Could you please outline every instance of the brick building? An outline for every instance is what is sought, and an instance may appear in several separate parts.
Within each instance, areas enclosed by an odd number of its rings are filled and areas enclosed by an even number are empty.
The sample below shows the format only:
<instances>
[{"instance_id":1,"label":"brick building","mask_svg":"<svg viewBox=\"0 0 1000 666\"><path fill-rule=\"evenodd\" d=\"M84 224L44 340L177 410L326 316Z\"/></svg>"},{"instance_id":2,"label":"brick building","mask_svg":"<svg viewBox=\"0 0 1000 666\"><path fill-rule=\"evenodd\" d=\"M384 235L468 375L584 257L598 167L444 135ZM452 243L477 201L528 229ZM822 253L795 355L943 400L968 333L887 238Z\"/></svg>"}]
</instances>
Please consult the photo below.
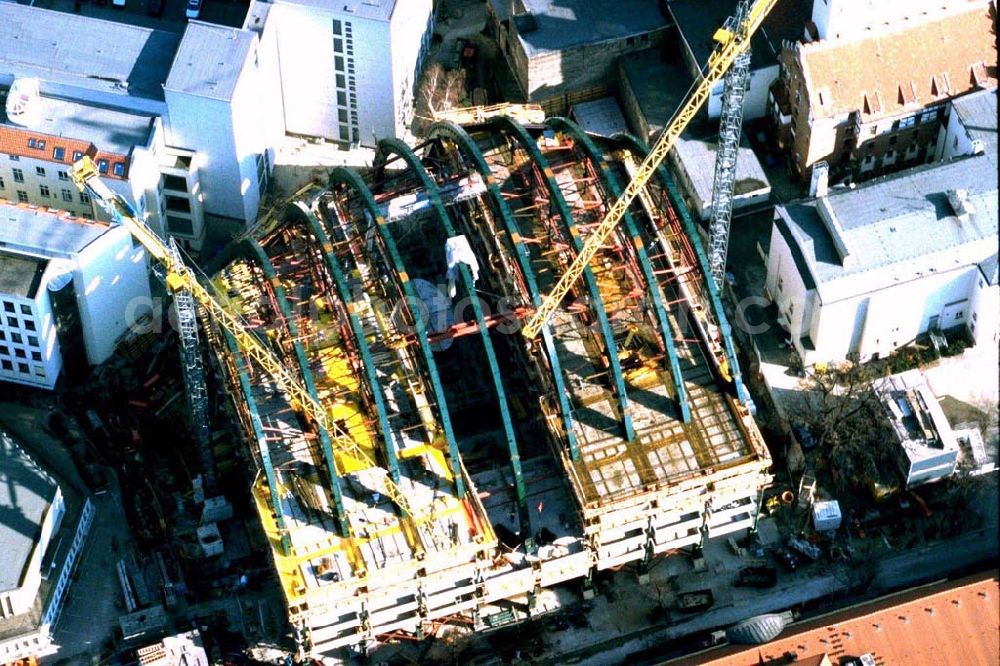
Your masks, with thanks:
<instances>
[{"instance_id":1,"label":"brick building","mask_svg":"<svg viewBox=\"0 0 1000 666\"><path fill-rule=\"evenodd\" d=\"M778 145L789 150L793 171L803 179L809 178L813 164L824 160L831 166L831 178L861 180L934 160L935 145L948 101L971 91L997 86L994 3L966 3L911 22L898 23L881 32L870 31L844 39L787 44L781 55L781 77L770 93Z\"/></svg>"}]
</instances>

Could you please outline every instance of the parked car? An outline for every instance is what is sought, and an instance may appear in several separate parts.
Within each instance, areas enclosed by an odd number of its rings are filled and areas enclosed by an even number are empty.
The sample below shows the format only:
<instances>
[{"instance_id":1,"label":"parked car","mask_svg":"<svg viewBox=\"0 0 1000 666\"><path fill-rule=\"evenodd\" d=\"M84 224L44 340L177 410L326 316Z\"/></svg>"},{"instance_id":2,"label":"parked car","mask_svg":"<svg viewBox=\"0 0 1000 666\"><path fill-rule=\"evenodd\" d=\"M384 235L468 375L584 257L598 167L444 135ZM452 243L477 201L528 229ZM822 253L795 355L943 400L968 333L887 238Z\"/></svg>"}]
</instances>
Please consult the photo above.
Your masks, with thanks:
<instances>
[{"instance_id":1,"label":"parked car","mask_svg":"<svg viewBox=\"0 0 1000 666\"><path fill-rule=\"evenodd\" d=\"M126 0L112 0L112 5L116 8L124 8L126 5Z\"/></svg>"},{"instance_id":2,"label":"parked car","mask_svg":"<svg viewBox=\"0 0 1000 666\"><path fill-rule=\"evenodd\" d=\"M188 19L198 19L203 3L203 0L188 0L185 14Z\"/></svg>"},{"instance_id":3,"label":"parked car","mask_svg":"<svg viewBox=\"0 0 1000 666\"><path fill-rule=\"evenodd\" d=\"M165 0L146 0L146 10L149 15L154 16L160 16L164 10L165 4Z\"/></svg>"}]
</instances>

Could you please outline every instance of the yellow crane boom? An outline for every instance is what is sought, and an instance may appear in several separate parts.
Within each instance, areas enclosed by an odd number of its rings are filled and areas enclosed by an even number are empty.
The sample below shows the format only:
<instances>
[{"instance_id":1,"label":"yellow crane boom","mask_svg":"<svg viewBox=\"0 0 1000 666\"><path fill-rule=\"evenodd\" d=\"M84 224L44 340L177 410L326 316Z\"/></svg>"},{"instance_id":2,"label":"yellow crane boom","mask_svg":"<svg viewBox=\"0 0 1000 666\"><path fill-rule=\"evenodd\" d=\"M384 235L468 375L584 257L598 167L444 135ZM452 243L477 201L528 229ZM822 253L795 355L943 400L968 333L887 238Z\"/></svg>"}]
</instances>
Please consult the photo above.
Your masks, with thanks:
<instances>
[{"instance_id":1,"label":"yellow crane boom","mask_svg":"<svg viewBox=\"0 0 1000 666\"><path fill-rule=\"evenodd\" d=\"M194 272L184 263L177 260L163 241L141 221L137 220L130 206L101 181L97 169L89 156L85 156L71 167L71 177L81 191L86 191L107 210L114 220L122 224L129 232L166 271L165 282L170 291L188 290L214 323L231 334L241 352L248 356L286 392L291 401L302 413L328 432L339 453L355 460L361 467L372 468L380 467L330 417L324 408L274 354L209 292L198 280ZM386 474L384 479L385 493L407 516L415 518L404 493Z\"/></svg>"},{"instance_id":2,"label":"yellow crane boom","mask_svg":"<svg viewBox=\"0 0 1000 666\"><path fill-rule=\"evenodd\" d=\"M621 195L608 211L598 226L594 229L570 266L562 275L554 288L521 331L529 339L535 338L548 320L558 309L597 251L607 240L619 223L633 200L641 191L674 144L709 96L713 87L722 80L735 59L749 47L751 37L778 0L757 0L750 8L747 18L742 25L721 28L712 36L718 44L708 60L705 74L697 83L669 122Z\"/></svg>"}]
</instances>

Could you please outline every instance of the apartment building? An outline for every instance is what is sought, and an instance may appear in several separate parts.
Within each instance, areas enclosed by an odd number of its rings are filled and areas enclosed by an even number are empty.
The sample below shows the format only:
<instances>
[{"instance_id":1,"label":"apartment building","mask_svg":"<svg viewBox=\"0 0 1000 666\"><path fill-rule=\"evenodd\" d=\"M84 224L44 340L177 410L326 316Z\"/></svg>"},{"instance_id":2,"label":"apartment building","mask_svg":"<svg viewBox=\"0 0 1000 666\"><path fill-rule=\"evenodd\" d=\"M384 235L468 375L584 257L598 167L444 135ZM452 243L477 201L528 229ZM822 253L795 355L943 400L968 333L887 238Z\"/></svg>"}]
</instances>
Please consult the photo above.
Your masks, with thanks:
<instances>
[{"instance_id":1,"label":"apartment building","mask_svg":"<svg viewBox=\"0 0 1000 666\"><path fill-rule=\"evenodd\" d=\"M66 212L24 204L16 204L0 199L0 380L46 389L53 389L64 367L74 372L105 361L114 351L117 341L151 304L148 272L144 250L135 247L126 229L73 216Z\"/></svg>"},{"instance_id":2,"label":"apartment building","mask_svg":"<svg viewBox=\"0 0 1000 666\"><path fill-rule=\"evenodd\" d=\"M854 358L862 361L886 356L929 330L965 329L977 344L996 344L1000 288L997 278L998 221L996 119L993 115L994 141L980 153L887 176L852 188L835 188L817 199L798 201L777 207L767 258L766 295L776 304L790 341L806 365Z\"/></svg>"},{"instance_id":3,"label":"apartment building","mask_svg":"<svg viewBox=\"0 0 1000 666\"><path fill-rule=\"evenodd\" d=\"M778 144L790 152L793 172L804 180L810 179L812 166L821 161L828 162L832 180L863 180L933 160L939 130L949 100L979 89L996 87L995 15L988 2L958 2L911 19L844 35L839 38L788 44L780 56L781 76L771 91L771 106ZM831 34L828 22L825 32Z\"/></svg>"},{"instance_id":4,"label":"apartment building","mask_svg":"<svg viewBox=\"0 0 1000 666\"><path fill-rule=\"evenodd\" d=\"M55 653L57 647L51 642L51 631L57 622L71 582L73 573L90 528L95 511L92 502L36 460L8 433L0 430L0 456L3 460L4 483L0 485L0 506L16 507L19 521L3 521L0 525L0 614L0 659L4 664L31 657L40 657Z\"/></svg>"},{"instance_id":5,"label":"apartment building","mask_svg":"<svg viewBox=\"0 0 1000 666\"><path fill-rule=\"evenodd\" d=\"M666 16L658 3L646 0L621 0L611 3L598 3L582 0L489 0L488 7L498 43L526 100L542 104L550 114L565 115L575 102L602 97L614 91L618 56L661 44L669 31Z\"/></svg>"},{"instance_id":6,"label":"apartment building","mask_svg":"<svg viewBox=\"0 0 1000 666\"><path fill-rule=\"evenodd\" d=\"M77 215L102 219L103 212L71 190L65 172L75 156L90 154L102 170L106 168L105 181L113 191L123 196L156 232L176 235L187 246L198 250L208 238L221 243L254 219L273 164L273 147L283 133L283 118L269 101L278 84L266 78L270 71L259 66L257 33L193 21L187 24L183 35L9 3L0 3L0 92L7 101L20 90L33 91L28 104L39 108L0 118L2 197L39 206L64 207Z\"/></svg>"},{"instance_id":7,"label":"apartment building","mask_svg":"<svg viewBox=\"0 0 1000 666\"><path fill-rule=\"evenodd\" d=\"M347 144L374 146L378 139L403 135L412 117L414 92L433 32L434 16L432 0L341 0L333 3L322 0L274 0L268 11L262 41L273 35L280 74L280 87L285 116L285 130L291 134L322 138Z\"/></svg>"}]
</instances>

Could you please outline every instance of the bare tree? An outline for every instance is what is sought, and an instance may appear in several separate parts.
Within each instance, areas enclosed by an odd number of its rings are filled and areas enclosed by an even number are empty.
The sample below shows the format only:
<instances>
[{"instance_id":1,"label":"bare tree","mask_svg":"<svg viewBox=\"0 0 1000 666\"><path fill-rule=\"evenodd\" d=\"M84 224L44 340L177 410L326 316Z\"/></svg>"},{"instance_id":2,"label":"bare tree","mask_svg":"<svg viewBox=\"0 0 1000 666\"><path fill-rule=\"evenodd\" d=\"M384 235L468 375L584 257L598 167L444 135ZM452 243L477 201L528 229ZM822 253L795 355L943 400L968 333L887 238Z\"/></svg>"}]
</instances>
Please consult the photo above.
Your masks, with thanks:
<instances>
[{"instance_id":1,"label":"bare tree","mask_svg":"<svg viewBox=\"0 0 1000 666\"><path fill-rule=\"evenodd\" d=\"M893 440L889 424L884 417L880 400L870 383L877 377L872 368L852 363L845 363L821 372L811 372L803 381L803 391L799 392L800 408L798 412L805 426L815 438L820 464L830 470L836 482L844 490L866 487L868 481L881 477L880 470L895 467Z\"/></svg>"},{"instance_id":2,"label":"bare tree","mask_svg":"<svg viewBox=\"0 0 1000 666\"><path fill-rule=\"evenodd\" d=\"M423 71L417 91L415 103L415 117L411 129L415 135L419 136L433 120L435 113L457 107L465 96L465 69L448 70L440 62L435 62L428 65Z\"/></svg>"}]
</instances>

